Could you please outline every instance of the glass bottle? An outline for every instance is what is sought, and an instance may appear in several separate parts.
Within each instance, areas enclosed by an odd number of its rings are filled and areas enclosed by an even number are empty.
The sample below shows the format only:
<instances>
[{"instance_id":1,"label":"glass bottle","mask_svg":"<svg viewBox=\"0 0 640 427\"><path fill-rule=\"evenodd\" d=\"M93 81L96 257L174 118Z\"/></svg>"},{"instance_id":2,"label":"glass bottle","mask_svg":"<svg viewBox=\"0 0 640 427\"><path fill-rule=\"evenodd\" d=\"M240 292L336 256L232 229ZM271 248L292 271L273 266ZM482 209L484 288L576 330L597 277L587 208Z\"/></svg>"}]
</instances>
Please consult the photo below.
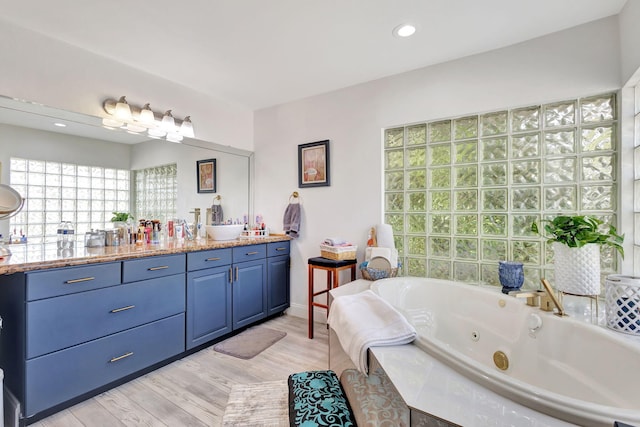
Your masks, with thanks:
<instances>
[{"instance_id":1,"label":"glass bottle","mask_svg":"<svg viewBox=\"0 0 640 427\"><path fill-rule=\"evenodd\" d=\"M75 231L73 225L70 221L64 221L59 224L57 231L57 249L74 249L75 237Z\"/></svg>"}]
</instances>

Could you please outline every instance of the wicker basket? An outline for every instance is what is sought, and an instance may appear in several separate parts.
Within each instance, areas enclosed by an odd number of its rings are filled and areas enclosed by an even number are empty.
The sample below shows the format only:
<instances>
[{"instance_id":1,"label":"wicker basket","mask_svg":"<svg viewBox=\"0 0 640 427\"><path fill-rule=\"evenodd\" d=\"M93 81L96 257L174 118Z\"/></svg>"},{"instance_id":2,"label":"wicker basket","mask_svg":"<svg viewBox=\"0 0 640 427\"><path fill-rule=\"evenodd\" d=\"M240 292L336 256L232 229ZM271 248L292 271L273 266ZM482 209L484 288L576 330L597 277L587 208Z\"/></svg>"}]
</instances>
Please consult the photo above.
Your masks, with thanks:
<instances>
[{"instance_id":1,"label":"wicker basket","mask_svg":"<svg viewBox=\"0 0 640 427\"><path fill-rule=\"evenodd\" d=\"M361 267L360 269L363 279L369 280L373 281L386 278L396 277L398 272L398 268L382 269L378 269L366 267Z\"/></svg>"},{"instance_id":2,"label":"wicker basket","mask_svg":"<svg viewBox=\"0 0 640 427\"><path fill-rule=\"evenodd\" d=\"M634 335L640 335L640 278L621 275L608 275L605 281L605 293L606 315L607 326L612 329L621 332Z\"/></svg>"},{"instance_id":3,"label":"wicker basket","mask_svg":"<svg viewBox=\"0 0 640 427\"><path fill-rule=\"evenodd\" d=\"M331 246L322 244L320 245L321 253L322 257L334 260L355 260L356 258L357 246Z\"/></svg>"}]
</instances>

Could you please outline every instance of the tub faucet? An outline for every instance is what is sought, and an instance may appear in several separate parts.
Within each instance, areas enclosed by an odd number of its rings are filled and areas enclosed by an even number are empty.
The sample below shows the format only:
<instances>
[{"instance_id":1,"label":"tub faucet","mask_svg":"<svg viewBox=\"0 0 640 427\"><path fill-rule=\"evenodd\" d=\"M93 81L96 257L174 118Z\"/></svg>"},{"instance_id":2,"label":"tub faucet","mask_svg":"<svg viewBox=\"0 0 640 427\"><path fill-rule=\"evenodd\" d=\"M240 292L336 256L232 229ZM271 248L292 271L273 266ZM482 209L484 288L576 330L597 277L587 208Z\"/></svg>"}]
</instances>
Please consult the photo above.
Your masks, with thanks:
<instances>
[{"instance_id":1,"label":"tub faucet","mask_svg":"<svg viewBox=\"0 0 640 427\"><path fill-rule=\"evenodd\" d=\"M517 298L526 298L527 300L526 305L534 307L540 307L540 297L546 294L541 290L534 290L532 291L510 291L507 295L513 296Z\"/></svg>"},{"instance_id":2,"label":"tub faucet","mask_svg":"<svg viewBox=\"0 0 640 427\"><path fill-rule=\"evenodd\" d=\"M559 316L566 316L563 306L557 298L551 286L546 279L541 279L544 290L524 291L515 291L509 292L509 295L519 298L527 298L527 305L535 307L539 306L542 311L553 311L554 307L556 308L557 312L553 313Z\"/></svg>"},{"instance_id":3,"label":"tub faucet","mask_svg":"<svg viewBox=\"0 0 640 427\"><path fill-rule=\"evenodd\" d=\"M546 279L542 278L541 282L544 288L546 296L541 299L541 309L547 311L552 311L554 305L557 311L558 312L553 313L561 317L567 316L561 303L558 299L555 293Z\"/></svg>"}]
</instances>

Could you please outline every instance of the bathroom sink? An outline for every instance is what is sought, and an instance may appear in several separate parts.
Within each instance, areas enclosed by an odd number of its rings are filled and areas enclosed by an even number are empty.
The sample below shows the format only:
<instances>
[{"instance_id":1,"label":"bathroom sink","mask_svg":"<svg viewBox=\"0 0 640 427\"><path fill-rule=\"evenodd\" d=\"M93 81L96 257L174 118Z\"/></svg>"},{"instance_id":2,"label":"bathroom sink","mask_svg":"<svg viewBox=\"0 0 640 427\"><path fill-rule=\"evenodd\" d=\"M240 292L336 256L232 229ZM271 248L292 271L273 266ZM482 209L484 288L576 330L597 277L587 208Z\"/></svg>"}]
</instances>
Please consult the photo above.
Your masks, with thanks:
<instances>
[{"instance_id":1,"label":"bathroom sink","mask_svg":"<svg viewBox=\"0 0 640 427\"><path fill-rule=\"evenodd\" d=\"M244 227L244 224L230 224L226 225L207 225L206 227L207 235L210 239L218 241L226 241L233 240L237 239L240 235Z\"/></svg>"}]
</instances>

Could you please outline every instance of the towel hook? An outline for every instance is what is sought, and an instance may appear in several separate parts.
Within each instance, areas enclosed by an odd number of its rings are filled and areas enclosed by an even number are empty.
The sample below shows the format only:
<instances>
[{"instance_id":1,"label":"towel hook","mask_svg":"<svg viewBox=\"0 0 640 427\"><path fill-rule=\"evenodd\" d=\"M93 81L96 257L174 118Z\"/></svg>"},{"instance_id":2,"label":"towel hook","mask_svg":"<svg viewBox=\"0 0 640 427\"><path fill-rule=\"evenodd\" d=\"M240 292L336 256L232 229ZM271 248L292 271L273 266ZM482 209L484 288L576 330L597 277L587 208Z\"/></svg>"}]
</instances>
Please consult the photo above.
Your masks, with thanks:
<instances>
[{"instance_id":1,"label":"towel hook","mask_svg":"<svg viewBox=\"0 0 640 427\"><path fill-rule=\"evenodd\" d=\"M291 203L292 199L298 199L298 203L300 203L300 201L301 197L300 197L298 192L296 191L294 191L289 198L289 202Z\"/></svg>"}]
</instances>

